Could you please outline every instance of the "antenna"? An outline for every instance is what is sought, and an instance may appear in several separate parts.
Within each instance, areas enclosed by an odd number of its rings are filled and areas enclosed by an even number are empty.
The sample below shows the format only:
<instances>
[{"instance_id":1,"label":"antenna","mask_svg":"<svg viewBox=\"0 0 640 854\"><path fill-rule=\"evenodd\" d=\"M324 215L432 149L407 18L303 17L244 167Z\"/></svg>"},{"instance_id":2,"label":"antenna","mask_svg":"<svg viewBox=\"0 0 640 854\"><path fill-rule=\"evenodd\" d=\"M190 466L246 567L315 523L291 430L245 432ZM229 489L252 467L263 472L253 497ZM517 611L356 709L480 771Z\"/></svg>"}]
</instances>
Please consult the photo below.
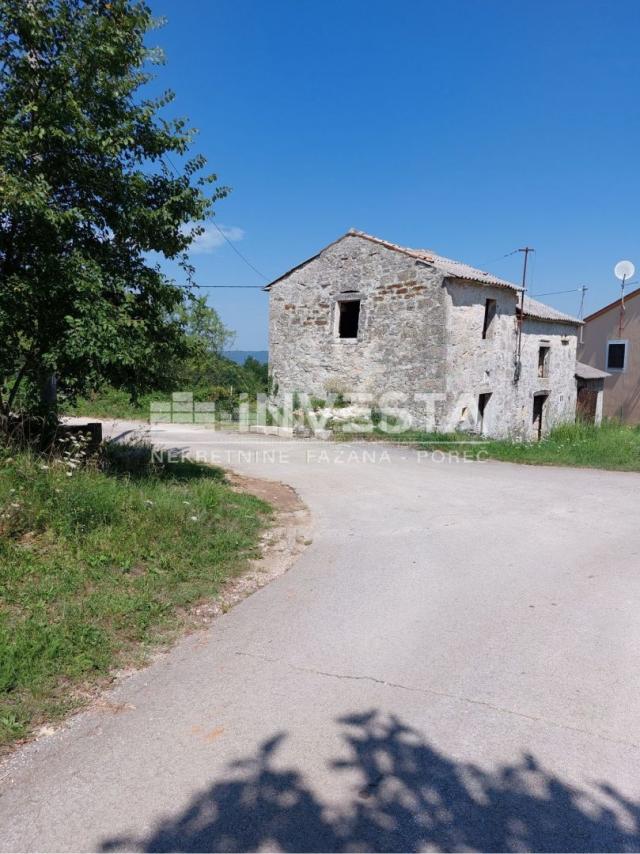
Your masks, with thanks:
<instances>
[{"instance_id":1,"label":"antenna","mask_svg":"<svg viewBox=\"0 0 640 854\"><path fill-rule=\"evenodd\" d=\"M619 337L622 337L625 313L624 291L627 280L631 278L635 272L635 267L633 263L627 260L621 260L614 266L614 274L621 282L620 312L619 327Z\"/></svg>"},{"instance_id":2,"label":"antenna","mask_svg":"<svg viewBox=\"0 0 640 854\"><path fill-rule=\"evenodd\" d=\"M579 288L581 295L579 311L578 316L580 321L583 321L584 307L585 297L588 287L582 284ZM583 342L584 344L583 337L584 326L582 324L580 328L580 333L579 342L582 346Z\"/></svg>"},{"instance_id":3,"label":"antenna","mask_svg":"<svg viewBox=\"0 0 640 854\"><path fill-rule=\"evenodd\" d=\"M524 257L522 281L521 301L520 308L520 314L518 326L518 332L517 351L514 378L514 382L518 382L520 377L521 369L521 357L522 333L524 314L524 303L526 288L526 281L528 258L528 254L535 251L533 248L526 246L516 251L524 253Z\"/></svg>"}]
</instances>

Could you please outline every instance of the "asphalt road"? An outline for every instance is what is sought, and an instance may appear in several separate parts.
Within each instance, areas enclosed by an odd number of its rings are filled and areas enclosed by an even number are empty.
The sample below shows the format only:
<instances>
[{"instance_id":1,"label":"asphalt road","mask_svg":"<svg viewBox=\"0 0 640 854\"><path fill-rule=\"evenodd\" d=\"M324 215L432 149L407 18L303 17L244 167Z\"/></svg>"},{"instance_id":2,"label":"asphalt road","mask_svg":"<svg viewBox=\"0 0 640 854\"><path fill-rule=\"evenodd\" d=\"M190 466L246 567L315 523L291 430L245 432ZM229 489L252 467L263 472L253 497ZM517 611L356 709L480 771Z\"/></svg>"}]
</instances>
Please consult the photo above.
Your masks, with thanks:
<instances>
[{"instance_id":1,"label":"asphalt road","mask_svg":"<svg viewBox=\"0 0 640 854\"><path fill-rule=\"evenodd\" d=\"M284 481L297 489L314 516L314 540L291 570L147 668L123 680L111 694L106 709L76 716L70 726L25 748L0 770L0 848L19 851L142 850L160 851L509 850L640 850L640 479L634 474L427 459L414 451L217 434L177 426L153 432L154 441L204 454L243 473Z\"/></svg>"}]
</instances>

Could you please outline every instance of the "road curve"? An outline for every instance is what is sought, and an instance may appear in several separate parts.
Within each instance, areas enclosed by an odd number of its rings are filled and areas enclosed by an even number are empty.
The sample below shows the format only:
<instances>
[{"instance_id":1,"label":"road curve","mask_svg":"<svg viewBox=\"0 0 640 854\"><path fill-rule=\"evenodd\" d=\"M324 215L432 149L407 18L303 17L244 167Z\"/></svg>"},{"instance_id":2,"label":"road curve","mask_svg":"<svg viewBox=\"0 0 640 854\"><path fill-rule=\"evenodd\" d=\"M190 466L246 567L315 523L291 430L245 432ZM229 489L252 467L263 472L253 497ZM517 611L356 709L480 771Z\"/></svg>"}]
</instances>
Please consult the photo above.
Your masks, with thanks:
<instances>
[{"instance_id":1,"label":"road curve","mask_svg":"<svg viewBox=\"0 0 640 854\"><path fill-rule=\"evenodd\" d=\"M291 483L310 508L314 523L313 541L289 572L241 603L205 631L187 638L149 667L119 682L108 698L120 712L92 711L74 717L69 726L18 751L0 770L0 848L5 851L197 851L640 850L640 544L638 475L467 461L387 446L344 446L223 433L176 425L152 429L153 442L202 456L243 473ZM108 429L117 433L135 428L122 422Z\"/></svg>"}]
</instances>

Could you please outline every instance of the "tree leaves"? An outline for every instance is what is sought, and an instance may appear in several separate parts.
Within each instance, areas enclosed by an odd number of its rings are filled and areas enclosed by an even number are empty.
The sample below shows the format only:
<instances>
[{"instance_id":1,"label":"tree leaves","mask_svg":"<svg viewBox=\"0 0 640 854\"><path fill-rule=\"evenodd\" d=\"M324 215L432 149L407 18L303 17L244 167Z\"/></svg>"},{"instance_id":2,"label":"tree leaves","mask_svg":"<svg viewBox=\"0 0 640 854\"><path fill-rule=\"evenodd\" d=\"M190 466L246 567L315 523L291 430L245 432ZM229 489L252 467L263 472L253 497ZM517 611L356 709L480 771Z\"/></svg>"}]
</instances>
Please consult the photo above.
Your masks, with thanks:
<instances>
[{"instance_id":1,"label":"tree leaves","mask_svg":"<svg viewBox=\"0 0 640 854\"><path fill-rule=\"evenodd\" d=\"M227 189L215 186L216 177L204 174L206 163L202 155L191 156L180 175L167 167L167 156L187 154L195 133L184 119L164 119L158 113L174 99L170 91L153 100L141 97L140 88L149 78L149 65L161 57L144 44L145 33L155 25L147 5L137 0L26 0L22 3L0 0L0 342L0 379L5 389L0 405L6 409L8 390L21 368L29 407L36 407L39 387L49 371L57 372L61 392L72 397L105 381L138 392L163 384L165 368L190 349L178 314L186 293L146 259L150 251L178 260L189 281L193 273L185 253L195 235L184 226L210 217L214 201L226 195Z\"/></svg>"}]
</instances>

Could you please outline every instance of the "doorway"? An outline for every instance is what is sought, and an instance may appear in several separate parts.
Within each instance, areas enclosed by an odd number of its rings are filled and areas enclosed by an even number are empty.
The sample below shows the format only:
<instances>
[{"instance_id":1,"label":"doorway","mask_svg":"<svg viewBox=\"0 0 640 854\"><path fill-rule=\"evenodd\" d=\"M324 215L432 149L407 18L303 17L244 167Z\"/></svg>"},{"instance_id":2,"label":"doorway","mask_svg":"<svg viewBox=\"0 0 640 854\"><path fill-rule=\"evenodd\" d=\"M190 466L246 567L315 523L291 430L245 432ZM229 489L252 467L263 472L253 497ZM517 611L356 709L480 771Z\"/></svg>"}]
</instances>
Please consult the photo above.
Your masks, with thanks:
<instances>
[{"instance_id":1,"label":"doorway","mask_svg":"<svg viewBox=\"0 0 640 854\"><path fill-rule=\"evenodd\" d=\"M579 385L577 391L577 404L576 409L578 419L586 423L595 423L596 419L598 396L598 390L588 385Z\"/></svg>"},{"instance_id":2,"label":"doorway","mask_svg":"<svg viewBox=\"0 0 640 854\"><path fill-rule=\"evenodd\" d=\"M534 433L538 441L542 438L544 420L546 404L548 398L548 394L538 394L534 396L533 407L533 425Z\"/></svg>"},{"instance_id":3,"label":"doorway","mask_svg":"<svg viewBox=\"0 0 640 854\"><path fill-rule=\"evenodd\" d=\"M485 423L485 416L486 408L491 397L491 393L484 393L479 395L478 402L478 431L480 435L484 435Z\"/></svg>"}]
</instances>

